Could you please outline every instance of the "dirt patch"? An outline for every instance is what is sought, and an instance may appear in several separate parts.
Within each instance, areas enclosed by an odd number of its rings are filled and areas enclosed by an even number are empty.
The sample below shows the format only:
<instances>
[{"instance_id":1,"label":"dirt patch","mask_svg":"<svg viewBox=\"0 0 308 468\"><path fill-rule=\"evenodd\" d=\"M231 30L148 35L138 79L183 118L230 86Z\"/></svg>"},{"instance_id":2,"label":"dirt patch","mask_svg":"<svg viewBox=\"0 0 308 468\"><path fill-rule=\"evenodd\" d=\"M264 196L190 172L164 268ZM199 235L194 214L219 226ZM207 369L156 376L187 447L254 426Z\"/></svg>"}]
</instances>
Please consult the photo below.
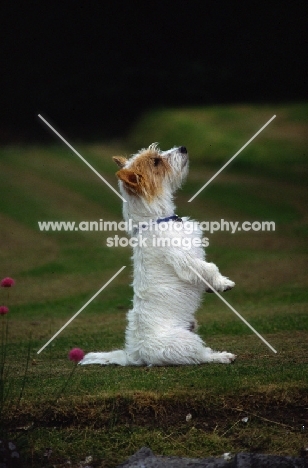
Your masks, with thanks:
<instances>
[{"instance_id":1,"label":"dirt patch","mask_svg":"<svg viewBox=\"0 0 308 468\"><path fill-rule=\"evenodd\" d=\"M28 403L18 408L12 408L8 413L3 415L8 430L24 429L31 426L38 427L91 427L96 429L112 427L116 424L128 427L138 426L150 428L160 427L164 429L173 428L177 429L186 428L188 424L193 424L194 428L212 432L219 427L221 432L227 431L230 426L230 422L242 421L243 418L253 419L264 424L280 426L292 431L297 431L308 427L308 388L297 388L292 387L284 389L268 388L263 391L242 393L238 395L220 396L196 392L190 394L178 392L160 396L149 392L137 392L124 396L119 394L112 397L91 397L75 398L70 400L60 399L57 404L51 403L49 407L45 402L43 406Z\"/></svg>"}]
</instances>

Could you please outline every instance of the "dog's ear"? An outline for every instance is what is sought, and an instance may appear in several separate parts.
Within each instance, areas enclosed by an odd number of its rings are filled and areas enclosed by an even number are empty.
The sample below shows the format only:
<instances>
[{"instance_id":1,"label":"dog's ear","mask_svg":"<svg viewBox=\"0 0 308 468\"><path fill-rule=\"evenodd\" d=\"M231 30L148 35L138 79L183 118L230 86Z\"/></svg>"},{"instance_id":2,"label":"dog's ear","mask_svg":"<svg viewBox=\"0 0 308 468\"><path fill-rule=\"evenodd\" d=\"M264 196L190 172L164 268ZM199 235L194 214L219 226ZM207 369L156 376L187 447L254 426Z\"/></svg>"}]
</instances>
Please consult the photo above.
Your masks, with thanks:
<instances>
[{"instance_id":1,"label":"dog's ear","mask_svg":"<svg viewBox=\"0 0 308 468\"><path fill-rule=\"evenodd\" d=\"M120 156L115 156L112 158L119 167L122 168L124 167L127 161L128 160L124 157Z\"/></svg>"},{"instance_id":2,"label":"dog's ear","mask_svg":"<svg viewBox=\"0 0 308 468\"><path fill-rule=\"evenodd\" d=\"M116 173L116 175L127 187L135 192L138 189L141 177L143 177L139 174L135 173L135 172L128 169L122 169Z\"/></svg>"}]
</instances>

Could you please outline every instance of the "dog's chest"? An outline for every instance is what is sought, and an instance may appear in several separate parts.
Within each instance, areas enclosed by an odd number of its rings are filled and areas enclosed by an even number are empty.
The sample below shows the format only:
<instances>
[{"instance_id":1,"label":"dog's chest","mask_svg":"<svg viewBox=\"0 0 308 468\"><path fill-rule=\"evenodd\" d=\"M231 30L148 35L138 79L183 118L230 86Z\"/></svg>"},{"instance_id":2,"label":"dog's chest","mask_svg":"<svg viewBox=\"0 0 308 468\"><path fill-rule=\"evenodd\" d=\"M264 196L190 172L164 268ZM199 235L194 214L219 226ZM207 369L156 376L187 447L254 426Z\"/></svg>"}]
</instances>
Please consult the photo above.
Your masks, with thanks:
<instances>
[{"instance_id":1,"label":"dog's chest","mask_svg":"<svg viewBox=\"0 0 308 468\"><path fill-rule=\"evenodd\" d=\"M187 255L196 259L205 260L205 252L202 243L202 232L199 228L196 222L183 219L183 222L169 222L164 225L156 224L148 224L145 228L141 228L135 236L135 246L133 250L134 271L141 277L144 275L157 276L158 280L166 274L172 274L170 268L170 263L167 259L171 256L178 257L179 261Z\"/></svg>"}]
</instances>

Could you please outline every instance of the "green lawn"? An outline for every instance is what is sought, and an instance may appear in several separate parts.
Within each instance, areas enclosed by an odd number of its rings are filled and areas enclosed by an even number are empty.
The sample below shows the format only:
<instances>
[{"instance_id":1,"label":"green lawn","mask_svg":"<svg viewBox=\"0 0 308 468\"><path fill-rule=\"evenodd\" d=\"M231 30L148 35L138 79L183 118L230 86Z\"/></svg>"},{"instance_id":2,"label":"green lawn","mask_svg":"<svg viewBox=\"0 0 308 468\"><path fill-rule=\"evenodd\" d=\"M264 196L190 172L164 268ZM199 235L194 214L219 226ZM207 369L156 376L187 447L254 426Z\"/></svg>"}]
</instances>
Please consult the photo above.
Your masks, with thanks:
<instances>
[{"instance_id":1,"label":"green lawn","mask_svg":"<svg viewBox=\"0 0 308 468\"><path fill-rule=\"evenodd\" d=\"M70 348L79 347L85 351L108 350L123 346L126 312L131 306L132 288L131 252L129 248L107 248L106 239L116 233L100 232L40 232L37 222L46 220L84 221L121 220L121 200L66 147L51 134L49 146L8 146L0 149L0 172L3 178L0 202L0 277L12 276L17 282L7 298L7 289L1 288L0 302L10 308L4 387L0 385L1 395L6 395L1 417L1 428L21 449L25 467L58 466L70 457L73 465L89 455L94 457L94 467L114 467L143 446L149 446L155 453L196 457L241 451L296 455L307 442L307 426L308 385L307 202L307 105L239 106L154 111L144 116L120 145L70 143L116 188L115 166L111 159L113 155L127 155L155 141L164 149L177 145L186 145L190 154L190 173L186 183L177 195L177 214L205 221L275 221L275 232L228 232L204 233L210 239L206 257L217 264L222 272L236 282L236 287L224 297L278 352L275 356L215 295L207 294L198 313L199 333L211 348L231 351L239 356L231 367L215 364L198 366L153 368L77 367L71 376L74 365L66 358ZM275 113L277 118L192 202L187 202L205 182ZM124 264L125 269L41 354L36 353ZM49 462L43 458L46 447L51 447L53 452ZM5 317L0 317L0 325L5 333Z\"/></svg>"}]
</instances>

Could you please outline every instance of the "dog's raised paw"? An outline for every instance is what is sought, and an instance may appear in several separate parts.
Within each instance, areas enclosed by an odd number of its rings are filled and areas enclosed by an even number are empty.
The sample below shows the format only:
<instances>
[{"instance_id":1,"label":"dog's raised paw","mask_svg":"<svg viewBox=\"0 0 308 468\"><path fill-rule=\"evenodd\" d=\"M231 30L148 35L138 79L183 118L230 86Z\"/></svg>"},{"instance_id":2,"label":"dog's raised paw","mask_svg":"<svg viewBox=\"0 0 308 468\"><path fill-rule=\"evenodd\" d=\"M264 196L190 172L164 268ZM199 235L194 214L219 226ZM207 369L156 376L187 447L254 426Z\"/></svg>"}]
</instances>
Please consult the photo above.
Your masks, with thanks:
<instances>
[{"instance_id":1,"label":"dog's raised paw","mask_svg":"<svg viewBox=\"0 0 308 468\"><path fill-rule=\"evenodd\" d=\"M236 284L232 281L226 278L223 285L223 292L225 292L231 290L235 285Z\"/></svg>"},{"instance_id":2,"label":"dog's raised paw","mask_svg":"<svg viewBox=\"0 0 308 468\"><path fill-rule=\"evenodd\" d=\"M231 290L235 285L235 283L227 278L225 278L218 288L208 288L206 289L206 293L214 293L215 291L220 292L225 292Z\"/></svg>"}]
</instances>

